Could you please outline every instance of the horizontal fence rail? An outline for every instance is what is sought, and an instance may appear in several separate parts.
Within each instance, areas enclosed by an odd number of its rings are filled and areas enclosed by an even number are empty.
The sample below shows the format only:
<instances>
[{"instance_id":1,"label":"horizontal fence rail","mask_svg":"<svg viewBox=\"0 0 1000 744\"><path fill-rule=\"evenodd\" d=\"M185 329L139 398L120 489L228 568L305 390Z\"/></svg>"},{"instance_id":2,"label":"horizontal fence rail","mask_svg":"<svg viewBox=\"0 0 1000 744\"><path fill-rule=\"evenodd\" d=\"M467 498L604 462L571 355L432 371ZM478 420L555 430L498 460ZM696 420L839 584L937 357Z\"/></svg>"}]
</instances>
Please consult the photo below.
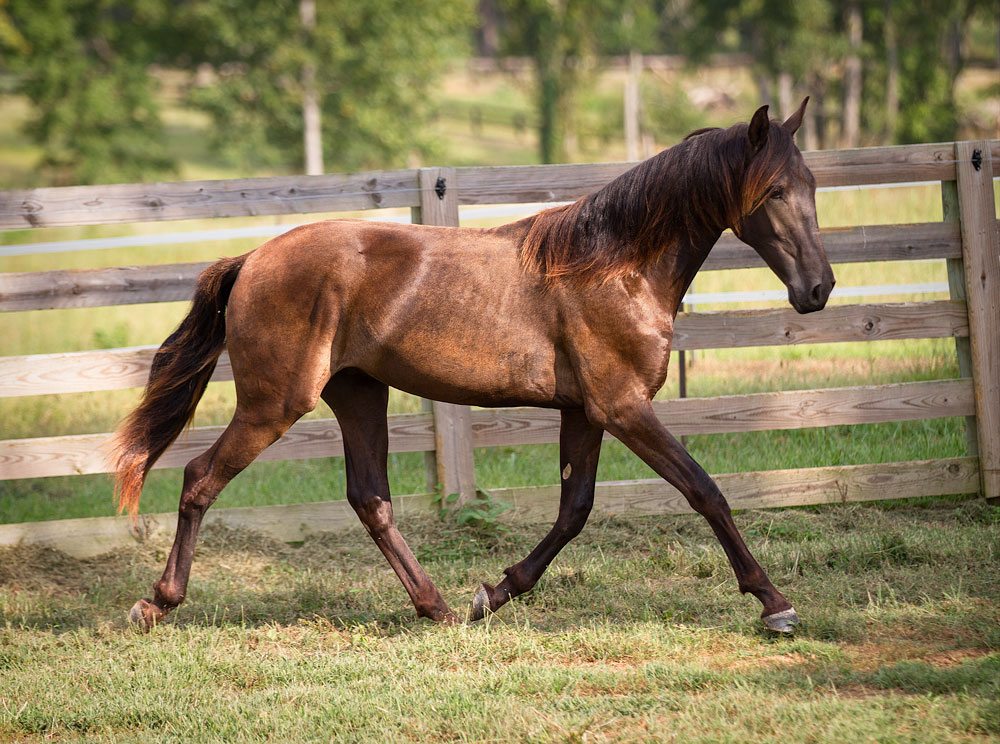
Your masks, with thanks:
<instances>
[{"instance_id":1,"label":"horizontal fence rail","mask_svg":"<svg viewBox=\"0 0 1000 744\"><path fill-rule=\"evenodd\" d=\"M979 480L978 457L960 457L926 461L839 466L713 475L716 482L733 509L849 503L884 500L887 494L902 494L914 498L975 492ZM91 557L144 539L172 537L176 521L175 513L141 514L136 525L131 525L126 517L101 517L0 525L0 546L14 546L29 543L58 549L76 557ZM252 507L212 509L206 513L203 524L253 530L283 541L296 542L318 533L359 529L357 516L345 500ZM666 482L659 480L597 483L593 510L598 514L655 515L692 513L682 495ZM556 517L560 486L548 485L494 489L491 494L513 505L517 514L527 521L552 522ZM431 513L435 508L434 496L427 494L393 496L394 513L399 521L413 515Z\"/></svg>"},{"instance_id":2,"label":"horizontal fence rail","mask_svg":"<svg viewBox=\"0 0 1000 744\"><path fill-rule=\"evenodd\" d=\"M0 192L0 230L15 228L230 217L346 211L395 207L421 207L418 169L345 175L298 176L211 181L40 188ZM458 194L458 205L576 200L632 167L633 163L559 165L474 167L455 168L452 187ZM820 187L956 179L954 143L934 144L808 152L803 154ZM993 158L1000 159L1000 140L988 143Z\"/></svg>"},{"instance_id":3,"label":"horizontal fence rail","mask_svg":"<svg viewBox=\"0 0 1000 744\"><path fill-rule=\"evenodd\" d=\"M879 423L972 415L975 411L972 383L967 378L885 385L654 401L654 410L663 423L676 435L796 429L819 426ZM110 433L0 441L0 470L7 479L109 472L107 445ZM546 409L514 408L475 410L471 416L471 446L488 447L558 442L560 412ZM261 461L343 456L343 442L336 419L313 419L296 423L257 459ZM416 452L434 449L434 417L430 413L389 415L389 452ZM153 468L180 467L209 447L226 428L222 426L191 428L163 455Z\"/></svg>"},{"instance_id":4,"label":"horizontal fence rail","mask_svg":"<svg viewBox=\"0 0 1000 744\"><path fill-rule=\"evenodd\" d=\"M654 401L655 414L678 436L965 417L969 425L970 456L918 462L853 465L716 476L720 486L734 508L811 504L994 491L1000 482L996 364L1000 324L997 231L992 162L1000 157L1000 140L804 153L820 187L835 188L909 182L942 182L944 222L822 230L831 263L944 259L948 266L950 300L830 305L821 313L801 316L788 307L680 313L676 319L674 350L926 338L955 338L963 377L957 379ZM631 166L625 163L423 169L358 174L158 184L71 187L0 192L0 230L52 226L311 213L410 207L414 223L458 225L460 205L508 204L510 216L519 214L517 204L567 202L593 191ZM559 411L527 408L470 410L436 403L429 412L389 415L389 451L435 453L438 479L445 491L474 488L471 448L558 442ZM0 274L0 312L188 301L206 262ZM102 391L144 386L155 347L0 357L0 398ZM0 441L0 480L107 472L107 432ZM0 546L28 539L84 555L173 529L173 515L145 515L132 537L121 517L22 525L0 525ZM357 520L345 501L210 511L206 521L257 528L283 539L300 539L310 532L356 526ZM597 510L638 514L682 513L690 510L680 494L660 480L598 484ZM342 456L344 446L336 419L307 419L296 424L258 459L275 460ZM555 514L559 485L496 490L526 518L551 519ZM728 233L719 240L702 269L709 271L764 267L756 253ZM224 427L198 427L185 432L158 462L157 468L180 467L215 441ZM395 497L397 514L431 510L430 495ZM227 237L264 238L293 227L272 225L223 231ZM852 288L860 292L941 291L944 285ZM233 380L228 355L222 355L212 381ZM127 238L107 238L100 247L138 244ZM689 298L701 303L738 298L696 294ZM432 187L444 177L447 197L439 200ZM68 241L50 241L42 250L66 250ZM162 243L162 236L145 236L139 242ZM740 302L759 296L739 293ZM973 150L981 161L973 171Z\"/></svg>"},{"instance_id":5,"label":"horizontal fence rail","mask_svg":"<svg viewBox=\"0 0 1000 744\"><path fill-rule=\"evenodd\" d=\"M190 300L198 276L211 262L199 262L82 270L64 270L0 274L0 311L11 311L117 305ZM825 250L831 263L845 263L934 259L956 259L962 256L960 228L957 223L940 222L908 225L866 226L847 229L822 229ZM713 248L701 271L747 268L765 268L765 264L755 251L731 234L726 234Z\"/></svg>"},{"instance_id":6,"label":"horizontal fence rail","mask_svg":"<svg viewBox=\"0 0 1000 744\"><path fill-rule=\"evenodd\" d=\"M918 338L967 337L969 333L966 308L963 302L941 300L921 302L829 306L823 313L804 316L789 308L679 313L675 322L673 350L684 350ZM101 391L145 386L156 347L141 347L78 352L0 357L0 397L8 397ZM223 352L212 378L213 382L233 380L228 354Z\"/></svg>"}]
</instances>

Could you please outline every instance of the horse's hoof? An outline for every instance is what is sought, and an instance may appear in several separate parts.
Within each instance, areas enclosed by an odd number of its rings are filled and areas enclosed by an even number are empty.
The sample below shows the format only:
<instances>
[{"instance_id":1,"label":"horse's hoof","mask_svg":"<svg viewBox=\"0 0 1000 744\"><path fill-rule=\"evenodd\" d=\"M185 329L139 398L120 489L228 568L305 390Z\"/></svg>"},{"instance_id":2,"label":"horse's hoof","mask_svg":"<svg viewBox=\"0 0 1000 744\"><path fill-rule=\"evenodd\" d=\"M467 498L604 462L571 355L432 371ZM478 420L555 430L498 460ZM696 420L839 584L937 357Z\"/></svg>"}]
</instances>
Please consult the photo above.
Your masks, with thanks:
<instances>
[{"instance_id":1,"label":"horse's hoof","mask_svg":"<svg viewBox=\"0 0 1000 744\"><path fill-rule=\"evenodd\" d=\"M470 622L474 622L482 619L485 615L487 610L491 608L490 601L490 595L493 588L483 582L474 596L472 608L470 614Z\"/></svg>"},{"instance_id":2,"label":"horse's hoof","mask_svg":"<svg viewBox=\"0 0 1000 744\"><path fill-rule=\"evenodd\" d=\"M777 633L788 634L794 633L795 627L800 622L797 614L793 608L789 609L765 616L762 619L767 629Z\"/></svg>"},{"instance_id":3,"label":"horse's hoof","mask_svg":"<svg viewBox=\"0 0 1000 744\"><path fill-rule=\"evenodd\" d=\"M144 631L150 631L166 614L150 601L145 599L139 599L131 609L128 615L128 620L131 625L135 626Z\"/></svg>"}]
</instances>

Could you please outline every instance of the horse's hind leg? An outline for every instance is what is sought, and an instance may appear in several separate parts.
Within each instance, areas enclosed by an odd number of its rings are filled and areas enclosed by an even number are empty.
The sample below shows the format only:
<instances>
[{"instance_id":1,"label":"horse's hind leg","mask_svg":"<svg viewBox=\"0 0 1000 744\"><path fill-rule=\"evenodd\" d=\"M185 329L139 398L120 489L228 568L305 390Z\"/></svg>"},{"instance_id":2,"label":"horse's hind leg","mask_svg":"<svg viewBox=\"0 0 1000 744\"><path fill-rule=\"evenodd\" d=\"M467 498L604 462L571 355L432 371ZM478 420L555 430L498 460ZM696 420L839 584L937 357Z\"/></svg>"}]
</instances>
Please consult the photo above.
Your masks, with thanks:
<instances>
[{"instance_id":1,"label":"horse's hind leg","mask_svg":"<svg viewBox=\"0 0 1000 744\"><path fill-rule=\"evenodd\" d=\"M263 407L254 409L238 405L232 421L212 447L185 466L183 487L178 514L178 524L174 542L163 575L153 586L153 598L138 600L129 615L130 621L148 629L164 618L169 612L184 601L198 532L203 516L225 486L266 448L280 437L301 414L288 413L287 409L271 406L272 412Z\"/></svg>"},{"instance_id":2,"label":"horse's hind leg","mask_svg":"<svg viewBox=\"0 0 1000 744\"><path fill-rule=\"evenodd\" d=\"M322 397L334 411L341 428L344 443L348 501L357 513L364 526L399 578L410 597L419 616L450 623L457 622L457 618L447 605L431 580L415 557L395 525L390 497L387 473L388 436L386 415L388 399L388 387L361 372L346 370L334 376L323 391Z\"/></svg>"},{"instance_id":3,"label":"horse's hind leg","mask_svg":"<svg viewBox=\"0 0 1000 744\"><path fill-rule=\"evenodd\" d=\"M524 560L506 569L504 577L497 587L484 583L476 593L471 614L471 620L482 619L487 609L495 611L509 600L531 589L561 549L583 529L593 505L597 469L603 431L590 423L583 411L563 411L561 417L560 442L560 466L562 474L561 493L558 517L552 529Z\"/></svg>"}]
</instances>

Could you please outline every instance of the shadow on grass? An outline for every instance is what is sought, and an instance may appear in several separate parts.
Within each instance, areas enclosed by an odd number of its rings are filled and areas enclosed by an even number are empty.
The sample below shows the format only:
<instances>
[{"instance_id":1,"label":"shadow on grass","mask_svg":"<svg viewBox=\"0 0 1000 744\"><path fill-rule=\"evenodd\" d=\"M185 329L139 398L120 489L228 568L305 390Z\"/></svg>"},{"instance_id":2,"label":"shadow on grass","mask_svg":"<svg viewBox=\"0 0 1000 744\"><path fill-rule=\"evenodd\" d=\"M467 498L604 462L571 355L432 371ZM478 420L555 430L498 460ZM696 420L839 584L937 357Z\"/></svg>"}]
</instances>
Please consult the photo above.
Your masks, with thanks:
<instances>
[{"instance_id":1,"label":"shadow on grass","mask_svg":"<svg viewBox=\"0 0 1000 744\"><path fill-rule=\"evenodd\" d=\"M862 505L824 509L745 512L737 520L777 585L790 596L805 620L798 637L823 641L860 644L897 634L951 647L1000 645L993 609L998 605L999 575L995 560L1000 524L991 507L946 503L920 508L886 510ZM535 589L499 613L498 620L522 616L540 630L604 623L664 622L768 638L757 622L757 602L739 596L726 559L704 521L694 516L635 518L601 516L564 551ZM418 626L412 606L392 571L364 532L317 535L294 547L254 533L215 527L202 532L186 603L167 621L180 626L237 626L292 625L318 617L336 626L371 625L387 636ZM102 626L125 627L125 615L136 599L149 596L169 552L170 541L155 541L88 559L75 559L54 550L29 546L0 549L0 623L58 633ZM490 536L475 533L423 516L400 527L453 608L462 616L480 580L495 582L504 568L524 557L545 533L549 526L513 524L510 533Z\"/></svg>"}]
</instances>

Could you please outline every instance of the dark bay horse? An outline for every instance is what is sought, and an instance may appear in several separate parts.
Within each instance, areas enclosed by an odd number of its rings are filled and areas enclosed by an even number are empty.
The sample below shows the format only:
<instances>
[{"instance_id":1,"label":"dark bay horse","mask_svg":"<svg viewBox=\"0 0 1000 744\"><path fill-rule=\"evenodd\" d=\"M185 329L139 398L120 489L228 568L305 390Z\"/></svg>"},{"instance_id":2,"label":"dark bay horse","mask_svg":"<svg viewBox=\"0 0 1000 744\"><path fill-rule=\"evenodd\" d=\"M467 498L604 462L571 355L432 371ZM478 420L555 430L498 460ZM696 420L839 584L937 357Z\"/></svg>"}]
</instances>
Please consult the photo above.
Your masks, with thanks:
<instances>
[{"instance_id":1,"label":"dark bay horse","mask_svg":"<svg viewBox=\"0 0 1000 744\"><path fill-rule=\"evenodd\" d=\"M228 346L238 396L233 420L212 447L185 466L176 537L163 574L153 587L153 598L137 601L129 617L148 629L184 600L200 521L226 484L322 398L333 410L343 431L348 501L402 582L420 616L446 622L458 621L394 524L387 477L387 405L389 385L428 399L485 406L537 405L561 410L560 470L563 474L558 518L552 530L524 560L508 568L498 586L480 585L470 615L476 620L530 589L562 548L582 530L592 506L603 431L610 432L676 488L710 524L735 570L739 589L760 599L767 628L789 632L799 619L747 549L718 487L656 418L650 400L665 380L675 316L687 287L724 229L729 228L756 250L787 287L790 302L801 314L822 309L835 282L819 236L815 207L815 181L793 141L806 101L783 125L768 118L766 105L746 124L694 132L685 141L640 164L581 200L495 229L470 229L334 220L298 227L243 256L219 260L200 276L190 312L156 354L142 402L124 422L114 441L118 507L135 514L146 473L190 420L224 346Z\"/></svg>"}]
</instances>

